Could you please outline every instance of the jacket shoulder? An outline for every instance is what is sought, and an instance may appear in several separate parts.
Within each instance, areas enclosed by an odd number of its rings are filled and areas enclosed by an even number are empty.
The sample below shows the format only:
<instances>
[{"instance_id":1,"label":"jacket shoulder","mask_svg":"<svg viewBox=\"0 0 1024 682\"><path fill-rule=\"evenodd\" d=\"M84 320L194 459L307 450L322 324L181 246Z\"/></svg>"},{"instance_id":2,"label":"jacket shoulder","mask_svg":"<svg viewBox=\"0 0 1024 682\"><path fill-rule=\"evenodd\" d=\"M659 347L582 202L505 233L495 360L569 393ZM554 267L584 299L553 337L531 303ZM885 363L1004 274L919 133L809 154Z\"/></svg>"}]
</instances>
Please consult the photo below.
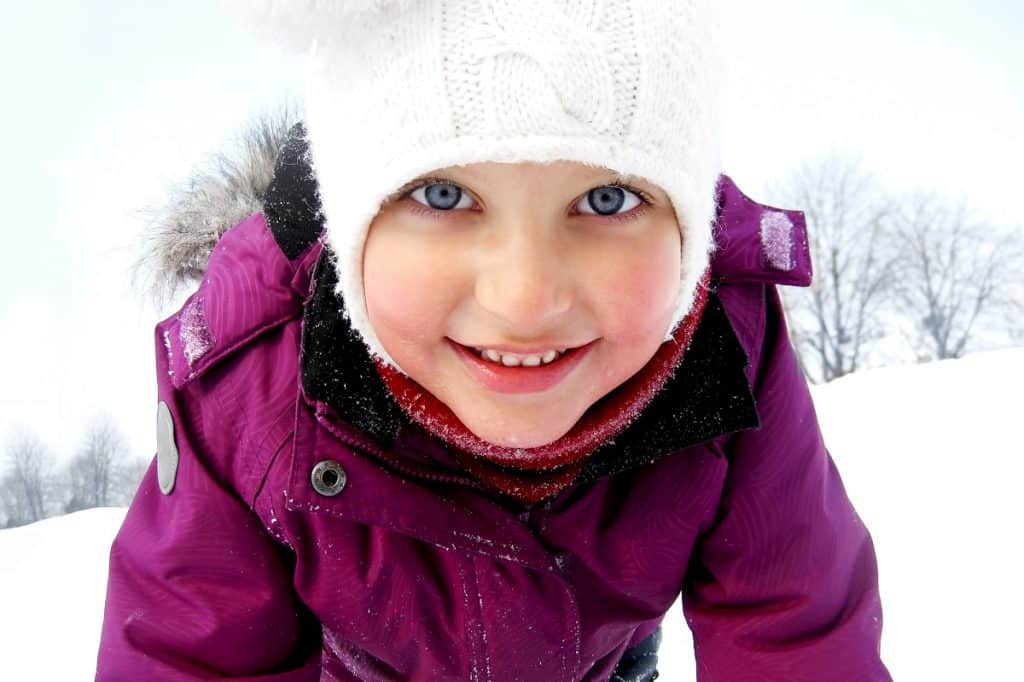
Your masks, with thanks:
<instances>
[{"instance_id":1,"label":"jacket shoulder","mask_svg":"<svg viewBox=\"0 0 1024 682\"><path fill-rule=\"evenodd\" d=\"M196 379L262 334L300 316L309 286L309 270L319 252L319 248L310 248L299 258L290 261L279 246L262 213L257 213L239 223L223 235L212 252L203 280L178 311L157 324L157 334L167 354L169 379L175 388L179 389Z\"/></svg>"},{"instance_id":2,"label":"jacket shoulder","mask_svg":"<svg viewBox=\"0 0 1024 682\"><path fill-rule=\"evenodd\" d=\"M777 285L809 287L813 274L805 216L803 211L779 208L756 201L745 194L729 176L721 175L718 186L716 223L714 232L715 248L711 257L712 280L734 331L748 358L747 377L753 382L760 364L765 331L772 318L783 316L778 298Z\"/></svg>"},{"instance_id":3,"label":"jacket shoulder","mask_svg":"<svg viewBox=\"0 0 1024 682\"><path fill-rule=\"evenodd\" d=\"M288 259L269 230L263 214L255 214L226 232L214 249L201 284L176 313L155 325L158 394L160 401L169 405L176 430L188 429L202 445L202 452L194 452L217 478L251 503L266 461L290 434L296 397L302 310L309 284L309 267L321 249L311 248L293 261Z\"/></svg>"}]
</instances>

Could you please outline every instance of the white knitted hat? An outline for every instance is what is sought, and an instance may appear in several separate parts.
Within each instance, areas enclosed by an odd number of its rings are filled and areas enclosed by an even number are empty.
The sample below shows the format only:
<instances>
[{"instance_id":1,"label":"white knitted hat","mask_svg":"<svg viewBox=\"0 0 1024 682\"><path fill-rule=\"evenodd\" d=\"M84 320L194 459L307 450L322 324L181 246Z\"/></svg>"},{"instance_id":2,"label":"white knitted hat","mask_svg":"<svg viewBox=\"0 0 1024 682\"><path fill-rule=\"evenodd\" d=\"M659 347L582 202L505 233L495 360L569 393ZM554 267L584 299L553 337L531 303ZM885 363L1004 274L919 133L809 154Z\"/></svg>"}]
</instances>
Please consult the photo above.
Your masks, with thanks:
<instances>
[{"instance_id":1,"label":"white knitted hat","mask_svg":"<svg viewBox=\"0 0 1024 682\"><path fill-rule=\"evenodd\" d=\"M372 353L402 372L383 347L369 322L363 289L362 258L368 228L383 200L415 177L443 167L473 163L572 160L640 177L663 187L673 204L682 234L682 275L675 313L665 336L666 341L690 308L713 246L712 228L719 163L720 116L717 97L720 63L710 0L294 0L249 2L244 5L273 36L307 52L305 112L313 165L319 184L329 244L337 257L338 291L345 300L348 317Z\"/></svg>"}]
</instances>

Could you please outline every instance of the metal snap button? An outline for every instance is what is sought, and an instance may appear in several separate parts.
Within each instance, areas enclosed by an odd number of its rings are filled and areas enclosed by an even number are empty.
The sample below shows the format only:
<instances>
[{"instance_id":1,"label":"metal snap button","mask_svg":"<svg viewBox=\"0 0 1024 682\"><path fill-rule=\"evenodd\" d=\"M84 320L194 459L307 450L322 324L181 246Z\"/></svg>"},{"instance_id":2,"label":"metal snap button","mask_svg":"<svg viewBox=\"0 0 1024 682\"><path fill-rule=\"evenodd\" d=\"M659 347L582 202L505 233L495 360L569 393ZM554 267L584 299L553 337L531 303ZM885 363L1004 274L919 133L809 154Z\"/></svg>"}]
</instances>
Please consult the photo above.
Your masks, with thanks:
<instances>
[{"instance_id":1,"label":"metal snap button","mask_svg":"<svg viewBox=\"0 0 1024 682\"><path fill-rule=\"evenodd\" d=\"M335 460L327 459L319 462L312 468L311 479L314 490L318 493L325 496L334 496L341 492L347 481L347 475L339 463Z\"/></svg>"}]
</instances>

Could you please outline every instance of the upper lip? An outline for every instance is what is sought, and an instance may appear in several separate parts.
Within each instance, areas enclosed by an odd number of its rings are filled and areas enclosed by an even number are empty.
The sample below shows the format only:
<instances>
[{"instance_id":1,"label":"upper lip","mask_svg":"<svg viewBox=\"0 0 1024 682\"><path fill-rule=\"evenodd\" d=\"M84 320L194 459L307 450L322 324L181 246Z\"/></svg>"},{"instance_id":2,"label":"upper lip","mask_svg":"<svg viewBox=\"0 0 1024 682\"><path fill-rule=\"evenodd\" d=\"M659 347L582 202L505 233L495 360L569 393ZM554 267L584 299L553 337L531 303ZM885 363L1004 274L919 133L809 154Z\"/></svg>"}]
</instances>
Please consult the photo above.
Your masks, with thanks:
<instances>
[{"instance_id":1,"label":"upper lip","mask_svg":"<svg viewBox=\"0 0 1024 682\"><path fill-rule=\"evenodd\" d=\"M565 343L552 342L544 345L539 344L528 347L518 347L507 344L469 344L457 342L464 346L486 350L493 350L500 353L506 353L520 355L542 354L553 349L559 351L572 349L587 344Z\"/></svg>"}]
</instances>

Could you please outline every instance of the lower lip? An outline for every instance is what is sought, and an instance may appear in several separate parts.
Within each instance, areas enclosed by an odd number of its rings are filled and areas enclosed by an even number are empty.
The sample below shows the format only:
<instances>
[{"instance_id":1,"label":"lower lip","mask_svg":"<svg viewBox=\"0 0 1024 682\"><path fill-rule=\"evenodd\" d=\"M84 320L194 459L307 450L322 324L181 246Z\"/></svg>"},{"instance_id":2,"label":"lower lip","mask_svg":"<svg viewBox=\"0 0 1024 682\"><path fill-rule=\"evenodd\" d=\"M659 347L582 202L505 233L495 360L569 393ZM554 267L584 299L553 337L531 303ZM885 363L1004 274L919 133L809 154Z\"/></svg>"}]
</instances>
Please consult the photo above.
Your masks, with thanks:
<instances>
[{"instance_id":1,"label":"lower lip","mask_svg":"<svg viewBox=\"0 0 1024 682\"><path fill-rule=\"evenodd\" d=\"M527 393L544 391L558 384L588 353L594 342L567 351L552 362L534 367L518 366L509 367L482 359L471 349L448 339L457 354L477 381L489 390L504 393Z\"/></svg>"}]
</instances>

